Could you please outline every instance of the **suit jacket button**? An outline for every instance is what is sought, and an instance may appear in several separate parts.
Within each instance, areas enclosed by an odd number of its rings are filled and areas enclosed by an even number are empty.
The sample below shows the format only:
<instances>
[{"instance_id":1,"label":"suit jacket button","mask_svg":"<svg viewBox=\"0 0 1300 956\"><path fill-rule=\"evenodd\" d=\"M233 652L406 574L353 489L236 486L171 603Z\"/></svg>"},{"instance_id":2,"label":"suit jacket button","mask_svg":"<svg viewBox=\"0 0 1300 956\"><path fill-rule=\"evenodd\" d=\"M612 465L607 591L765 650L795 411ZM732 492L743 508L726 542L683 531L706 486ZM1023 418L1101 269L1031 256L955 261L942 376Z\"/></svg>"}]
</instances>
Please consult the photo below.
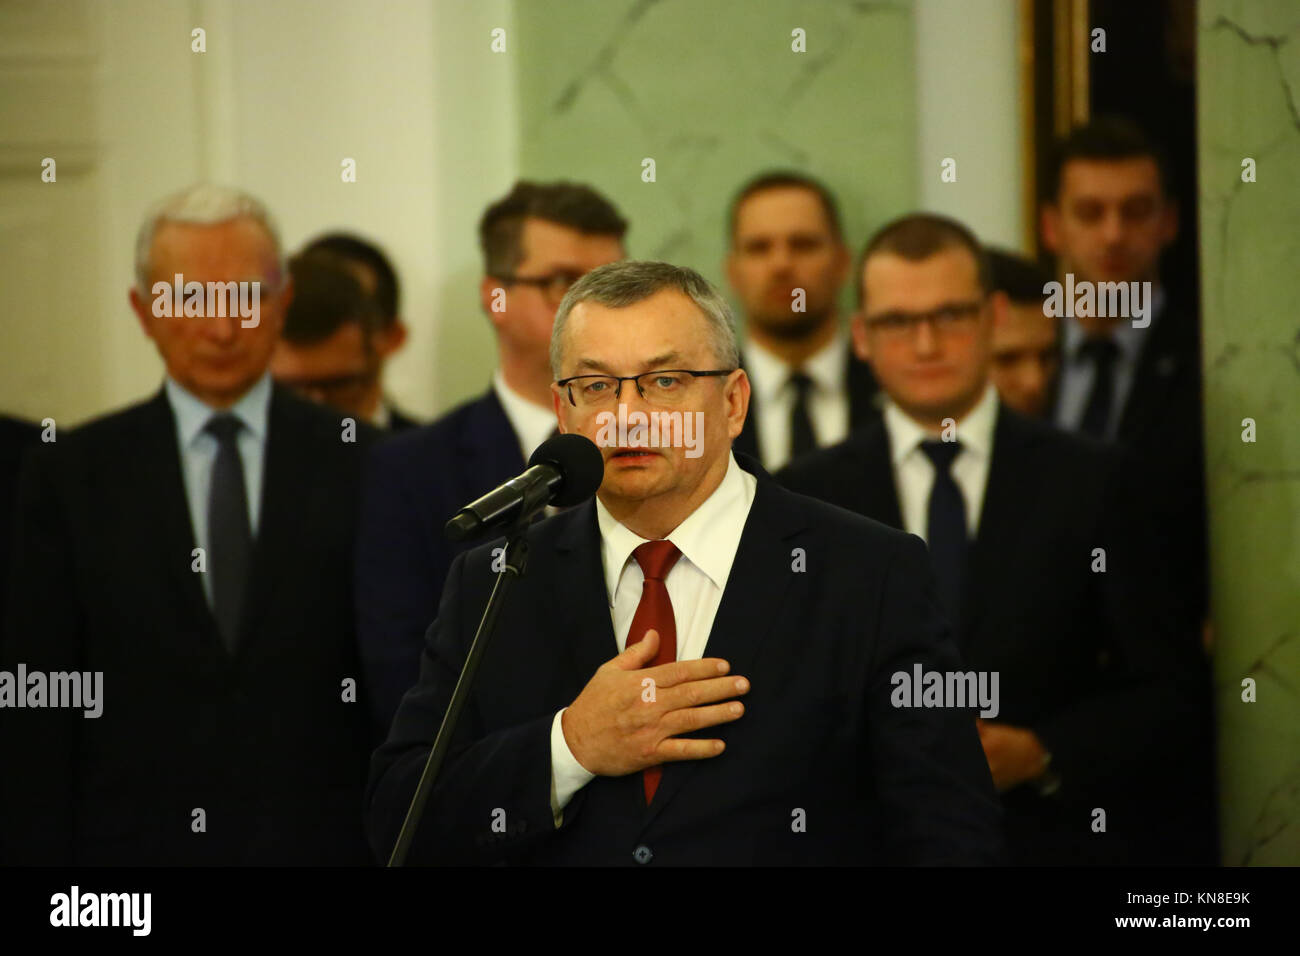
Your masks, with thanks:
<instances>
[{"instance_id":1,"label":"suit jacket button","mask_svg":"<svg viewBox=\"0 0 1300 956\"><path fill-rule=\"evenodd\" d=\"M633 853L634 859L640 864L645 864L650 862L654 856L651 851L646 845L641 845L636 848Z\"/></svg>"}]
</instances>

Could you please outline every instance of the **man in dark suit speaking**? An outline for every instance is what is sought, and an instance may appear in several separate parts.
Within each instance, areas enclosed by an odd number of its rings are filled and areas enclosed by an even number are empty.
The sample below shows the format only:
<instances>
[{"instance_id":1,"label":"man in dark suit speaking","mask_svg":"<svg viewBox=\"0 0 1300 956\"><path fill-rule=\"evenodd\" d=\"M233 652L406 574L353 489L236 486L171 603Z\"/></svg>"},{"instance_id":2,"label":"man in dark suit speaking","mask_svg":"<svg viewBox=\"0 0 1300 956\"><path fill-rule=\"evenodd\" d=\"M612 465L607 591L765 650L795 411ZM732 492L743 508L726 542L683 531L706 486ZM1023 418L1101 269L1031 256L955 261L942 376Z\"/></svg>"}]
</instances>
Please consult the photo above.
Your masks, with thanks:
<instances>
[{"instance_id":1,"label":"man in dark suit speaking","mask_svg":"<svg viewBox=\"0 0 1300 956\"><path fill-rule=\"evenodd\" d=\"M662 263L626 261L599 267L575 284L558 309L552 339L553 396L561 430L593 438L606 461L598 498L529 528L529 571L510 592L438 784L434 787L409 860L429 863L668 864L992 863L1002 859L1000 812L972 719L956 707L918 706L898 694L899 674L956 672L959 660L932 593L931 574L921 540L778 487L751 459L739 463L730 450L748 412L749 382L738 366L733 321L724 300L695 272ZM391 850L492 585L494 544L457 557L423 651L420 681L403 699L387 741L373 759L368 804L371 845L384 858Z\"/></svg>"}]
</instances>

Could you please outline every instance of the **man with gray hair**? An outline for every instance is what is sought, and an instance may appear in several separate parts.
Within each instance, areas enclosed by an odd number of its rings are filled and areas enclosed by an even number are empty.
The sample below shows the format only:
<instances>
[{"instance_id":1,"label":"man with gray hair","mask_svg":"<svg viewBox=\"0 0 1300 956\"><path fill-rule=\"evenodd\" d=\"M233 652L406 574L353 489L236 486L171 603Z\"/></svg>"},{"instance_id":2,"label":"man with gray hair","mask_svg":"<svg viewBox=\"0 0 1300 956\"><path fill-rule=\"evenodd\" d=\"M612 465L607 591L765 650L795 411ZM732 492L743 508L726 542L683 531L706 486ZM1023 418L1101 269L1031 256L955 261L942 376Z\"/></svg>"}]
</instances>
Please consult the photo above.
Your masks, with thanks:
<instances>
[{"instance_id":1,"label":"man with gray hair","mask_svg":"<svg viewBox=\"0 0 1300 956\"><path fill-rule=\"evenodd\" d=\"M599 267L574 284L558 307L551 343L552 401L561 431L590 437L604 457L604 477L596 499L529 527L529 572L514 585L410 853L410 862L465 863L733 865L870 863L977 864L1001 861L1000 810L972 722L959 709L904 709L895 703L896 675L958 669L957 653L936 608L926 552L921 540L778 487L754 460L731 452L749 409L750 383L738 365L733 320L724 301L697 272L664 263L625 261ZM497 541L461 554L450 570L437 619L426 634L420 681L402 700L387 741L373 760L367 800L372 847L383 857L391 851L494 581Z\"/></svg>"},{"instance_id":2,"label":"man with gray hair","mask_svg":"<svg viewBox=\"0 0 1300 956\"><path fill-rule=\"evenodd\" d=\"M368 428L274 387L266 371L291 296L275 228L262 203L236 190L201 184L169 197L147 217L139 233L131 306L165 365L164 386L148 400L61 434L29 457L22 477L14 572L0 670L33 674L77 672L102 675L102 715L86 721L81 712L44 707L27 688L27 708L6 712L0 764L10 769L0 780L0 859L14 863L112 865L363 863L368 859L358 817L368 742L363 705L356 701L358 663L352 626L351 555L362 450L374 435Z\"/></svg>"}]
</instances>

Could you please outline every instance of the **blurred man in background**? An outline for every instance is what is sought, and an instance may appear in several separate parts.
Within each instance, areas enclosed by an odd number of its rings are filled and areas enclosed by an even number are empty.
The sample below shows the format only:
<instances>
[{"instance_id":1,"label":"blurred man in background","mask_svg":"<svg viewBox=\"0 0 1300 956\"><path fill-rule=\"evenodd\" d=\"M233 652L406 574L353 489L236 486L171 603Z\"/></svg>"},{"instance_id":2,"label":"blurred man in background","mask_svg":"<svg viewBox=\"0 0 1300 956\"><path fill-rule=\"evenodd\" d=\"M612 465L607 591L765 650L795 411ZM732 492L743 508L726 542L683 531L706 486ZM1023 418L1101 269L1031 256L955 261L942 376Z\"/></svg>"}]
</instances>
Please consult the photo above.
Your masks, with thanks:
<instances>
[{"instance_id":1,"label":"blurred man in background","mask_svg":"<svg viewBox=\"0 0 1300 956\"><path fill-rule=\"evenodd\" d=\"M313 401L324 403L359 421L375 423L385 419L386 411L381 392L381 360L376 341L380 334L383 313L342 258L327 252L305 252L289 262L295 295L286 312L282 336L272 357L271 371L275 380Z\"/></svg>"},{"instance_id":2,"label":"blurred man in background","mask_svg":"<svg viewBox=\"0 0 1300 956\"><path fill-rule=\"evenodd\" d=\"M733 200L730 221L730 247L726 262L727 279L739 301L747 335L742 358L753 388L750 412L735 448L759 459L769 471L820 446L834 443L878 414L873 403L876 387L869 368L853 356L846 331L840 325L837 300L851 267L835 199L823 183L796 172L769 172L748 182Z\"/></svg>"},{"instance_id":3,"label":"blurred man in background","mask_svg":"<svg viewBox=\"0 0 1300 956\"><path fill-rule=\"evenodd\" d=\"M379 318L372 336L372 347L379 361L381 379L385 363L407 342L408 330L401 316L401 289L396 271L388 257L377 244L348 233L329 233L321 236L306 244L302 250L304 254L322 251L339 256L378 306ZM416 426L418 422L397 408L391 399L382 395L382 385L375 413L368 419L375 425L397 431Z\"/></svg>"},{"instance_id":4,"label":"blurred man in background","mask_svg":"<svg viewBox=\"0 0 1300 956\"><path fill-rule=\"evenodd\" d=\"M524 470L527 457L557 429L550 391L549 339L556 309L570 285L592 268L623 258L626 222L610 202L588 186L564 182L545 184L522 181L485 211L478 230L485 270L479 284L480 302L497 338L498 366L487 394L458 407L435 422L396 437L374 452L367 472L357 566L358 627L378 725L386 731L402 694L417 681L423 634L434 618L450 562L464 547L449 544L442 531L447 520L461 507Z\"/></svg>"},{"instance_id":5,"label":"blurred man in background","mask_svg":"<svg viewBox=\"0 0 1300 956\"><path fill-rule=\"evenodd\" d=\"M171 196L147 217L138 234L132 308L164 361L165 384L152 398L69 431L29 454L22 481L8 626L0 652L0 671L76 676L72 705L29 699L26 709L5 710L0 761L0 857L15 863L99 865L356 864L369 861L358 815L369 748L364 700L356 694L357 661L350 585L361 455L373 432L274 386L267 370L292 295L274 226L263 204L242 192L203 184Z\"/></svg>"},{"instance_id":6,"label":"blurred man in background","mask_svg":"<svg viewBox=\"0 0 1300 956\"><path fill-rule=\"evenodd\" d=\"M1003 403L1024 416L1045 419L1049 413L1060 362L1058 320L1044 315L1045 287L1052 277L1025 258L998 250L988 250L994 317L990 377Z\"/></svg>"},{"instance_id":7,"label":"blurred man in background","mask_svg":"<svg viewBox=\"0 0 1300 956\"><path fill-rule=\"evenodd\" d=\"M872 238L863 255L854 339L890 400L881 421L855 433L844 443L794 463L777 477L789 486L925 538L966 667L1000 675L1000 711L977 725L993 778L1004 799L1012 860L1030 865L1212 862L1197 830L1188 824L1181 807L1198 795L1187 769L1208 763L1208 678L1196 645L1169 621L1172 587L1152 551L1144 516L1121 486L1125 468L1115 453L1008 410L989 381L994 323L986 258L971 232L952 220L920 213L890 223ZM1109 818L1103 834L1091 828L1094 807L1106 808Z\"/></svg>"},{"instance_id":8,"label":"blurred man in background","mask_svg":"<svg viewBox=\"0 0 1300 956\"><path fill-rule=\"evenodd\" d=\"M1062 427L1123 445L1133 453L1137 465L1130 477L1131 488L1144 496L1166 546L1165 557L1178 575L1183 603L1179 612L1189 623L1199 627L1207 608L1207 551L1199 325L1197 316L1180 305L1179 288L1160 283L1160 256L1178 234L1178 210L1167 190L1166 164L1161 150L1130 121L1104 118L1073 131L1058 145L1041 220L1043 243L1057 256L1059 277L1072 276L1071 283L1147 283L1149 315L1101 315L1100 307L1077 309L1062 321L1063 360L1052 419Z\"/></svg>"}]
</instances>

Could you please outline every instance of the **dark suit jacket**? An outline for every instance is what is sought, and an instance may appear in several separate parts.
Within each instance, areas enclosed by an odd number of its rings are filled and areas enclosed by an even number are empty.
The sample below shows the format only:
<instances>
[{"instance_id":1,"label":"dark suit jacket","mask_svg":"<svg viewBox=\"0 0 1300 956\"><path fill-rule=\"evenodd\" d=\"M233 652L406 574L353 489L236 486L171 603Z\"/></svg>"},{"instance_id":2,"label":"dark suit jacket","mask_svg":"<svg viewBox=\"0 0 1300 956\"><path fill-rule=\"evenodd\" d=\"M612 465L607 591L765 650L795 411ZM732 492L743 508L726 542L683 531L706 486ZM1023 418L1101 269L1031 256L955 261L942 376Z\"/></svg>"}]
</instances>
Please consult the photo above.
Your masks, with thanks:
<instances>
[{"instance_id":1,"label":"dark suit jacket","mask_svg":"<svg viewBox=\"0 0 1300 956\"><path fill-rule=\"evenodd\" d=\"M22 457L27 448L39 443L41 431L39 426L17 419L0 416L0 628L4 627L5 585L8 579L15 521L17 510L17 485Z\"/></svg>"},{"instance_id":2,"label":"dark suit jacket","mask_svg":"<svg viewBox=\"0 0 1300 956\"><path fill-rule=\"evenodd\" d=\"M848 360L846 381L849 401L849 423L850 431L860 428L879 417L879 410L876 405L878 387L869 365L859 360L850 352ZM762 460L758 442L757 423L757 399L751 392L749 411L741 433L733 442L734 451Z\"/></svg>"},{"instance_id":3,"label":"dark suit jacket","mask_svg":"<svg viewBox=\"0 0 1300 956\"><path fill-rule=\"evenodd\" d=\"M344 702L344 680L359 678L350 587L362 447L374 431L359 427L357 443L342 442L339 417L275 388L269 408L261 511L240 643L234 656L226 652L192 563L193 537L170 404L161 390L153 399L85 425L34 451L24 472L9 627L0 656L0 669L103 672L103 716L87 720L79 710L6 710L0 750L0 852L9 862L89 864L339 864L368 862L360 811L369 743L364 699ZM191 832L196 807L206 812L206 833Z\"/></svg>"},{"instance_id":4,"label":"dark suit jacket","mask_svg":"<svg viewBox=\"0 0 1300 956\"><path fill-rule=\"evenodd\" d=\"M1049 798L1025 784L1005 794L1008 840L1014 861L1028 863L1207 862L1204 780L1209 761L1207 671L1193 634L1170 627L1171 585L1152 549L1145 519L1121 489L1125 466L1115 451L1020 416L1001 405L995 427L993 453L977 535L970 548L965 606L958 611L963 659L973 669L1000 673L1001 712L995 721L1033 729L1048 750L1063 786ZM837 446L804 457L777 475L787 486L895 526L902 526L887 432L882 419ZM1195 852L1191 848L1190 822L1166 801L1187 802L1191 789L1171 793L1167 784L1175 778L1193 788L1184 770L1197 760ZM1091 809L1110 808L1106 837L1090 831ZM1106 572L1093 572L1094 548L1105 548ZM1179 820L1173 832L1161 829L1175 816Z\"/></svg>"},{"instance_id":5,"label":"dark suit jacket","mask_svg":"<svg viewBox=\"0 0 1300 956\"><path fill-rule=\"evenodd\" d=\"M409 416L396 407L389 405L389 421L388 426L390 431L402 431L414 428L419 426L419 421Z\"/></svg>"},{"instance_id":6,"label":"dark suit jacket","mask_svg":"<svg viewBox=\"0 0 1300 956\"><path fill-rule=\"evenodd\" d=\"M356 567L356 594L358 633L374 718L380 735L385 736L402 695L417 681L423 635L437 613L439 595L453 559L469 545L448 543L443 532L444 525L461 507L525 470L525 465L515 433L493 390L482 397L456 408L441 419L389 438L371 452L366 465Z\"/></svg>"},{"instance_id":7,"label":"dark suit jacket","mask_svg":"<svg viewBox=\"0 0 1300 956\"><path fill-rule=\"evenodd\" d=\"M598 667L618 653L603 575L594 501L532 526L528 572L511 591L440 779L428 804L411 863L633 864L636 850L662 864L989 863L1001 860L1000 813L972 721L950 710L891 707L891 675L921 663L926 670L954 670L958 657L934 601L924 547L919 540L784 490L748 458L741 461L760 481L706 650L752 681L740 720L694 734L725 739L726 751L708 760L667 763L653 803L646 809L640 775L595 778L572 798L556 831L550 807L552 718L575 698ZM368 799L371 845L386 857L395 839L495 577L489 543L455 560L436 620L428 631L419 684L404 698L386 744L374 755ZM506 833L492 832L495 808L505 810ZM806 812L806 833L792 828L797 808ZM796 568L800 548L807 570Z\"/></svg>"},{"instance_id":8,"label":"dark suit jacket","mask_svg":"<svg viewBox=\"0 0 1300 956\"><path fill-rule=\"evenodd\" d=\"M1198 626L1208 610L1208 562L1200 333L1196 316L1171 300L1154 320L1141 352L1132 386L1120 415L1116 439L1130 454L1133 465L1125 477L1126 490L1143 503L1160 535L1163 556L1179 582L1179 613L1188 625Z\"/></svg>"}]
</instances>

